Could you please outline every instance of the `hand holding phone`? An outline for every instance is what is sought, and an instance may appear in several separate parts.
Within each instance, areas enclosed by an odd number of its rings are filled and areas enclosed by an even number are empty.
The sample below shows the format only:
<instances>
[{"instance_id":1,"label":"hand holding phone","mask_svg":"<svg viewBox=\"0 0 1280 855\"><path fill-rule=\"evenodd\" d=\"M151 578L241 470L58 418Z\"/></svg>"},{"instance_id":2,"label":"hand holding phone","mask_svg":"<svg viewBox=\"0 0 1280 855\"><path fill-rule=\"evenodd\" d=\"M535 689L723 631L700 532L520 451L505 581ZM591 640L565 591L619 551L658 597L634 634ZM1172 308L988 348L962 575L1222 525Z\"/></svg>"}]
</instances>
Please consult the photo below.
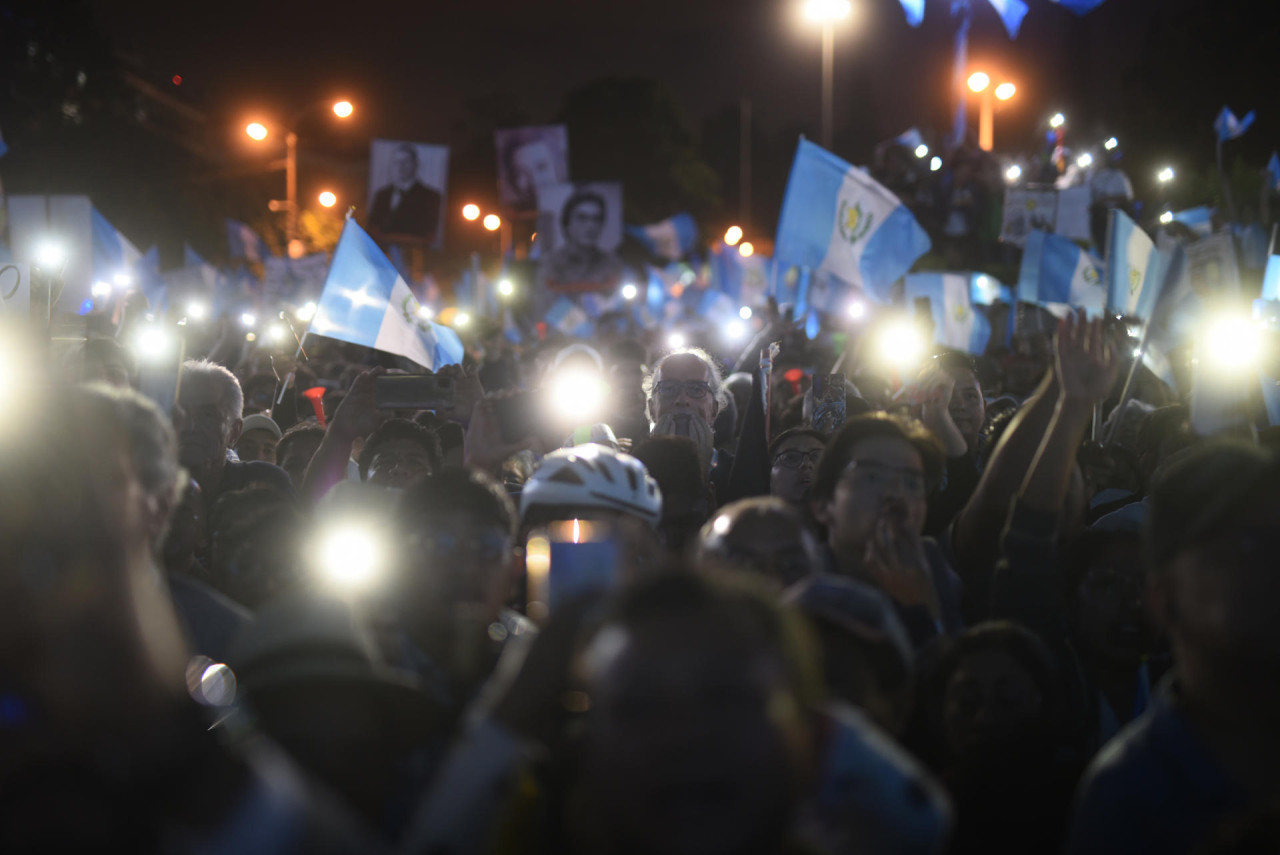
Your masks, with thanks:
<instances>
[{"instance_id":1,"label":"hand holding phone","mask_svg":"<svg viewBox=\"0 0 1280 855\"><path fill-rule=\"evenodd\" d=\"M382 410L450 410L455 405L456 383L454 377L430 374L390 375L377 376L374 389L374 400L376 408Z\"/></svg>"}]
</instances>

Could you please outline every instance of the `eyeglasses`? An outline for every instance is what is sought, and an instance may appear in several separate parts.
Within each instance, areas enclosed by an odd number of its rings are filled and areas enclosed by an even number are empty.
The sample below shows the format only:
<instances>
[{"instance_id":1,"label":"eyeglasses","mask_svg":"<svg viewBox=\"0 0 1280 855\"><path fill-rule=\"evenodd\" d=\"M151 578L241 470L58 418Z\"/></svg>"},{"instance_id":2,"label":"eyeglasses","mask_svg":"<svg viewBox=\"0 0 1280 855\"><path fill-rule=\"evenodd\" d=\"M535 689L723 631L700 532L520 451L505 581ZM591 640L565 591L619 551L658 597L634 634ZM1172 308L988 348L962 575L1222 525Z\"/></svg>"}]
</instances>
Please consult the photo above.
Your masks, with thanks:
<instances>
[{"instance_id":1,"label":"eyeglasses","mask_svg":"<svg viewBox=\"0 0 1280 855\"><path fill-rule=\"evenodd\" d=\"M705 381L683 381L665 380L659 382L655 385L654 390L658 397L670 400L678 397L682 390L688 399L699 400L712 393L711 385Z\"/></svg>"},{"instance_id":2,"label":"eyeglasses","mask_svg":"<svg viewBox=\"0 0 1280 855\"><path fill-rule=\"evenodd\" d=\"M800 469L806 461L812 466L816 466L824 449L814 449L807 452L793 449L779 453L774 459L774 465L789 469Z\"/></svg>"},{"instance_id":3,"label":"eyeglasses","mask_svg":"<svg viewBox=\"0 0 1280 855\"><path fill-rule=\"evenodd\" d=\"M884 491L896 483L910 498L923 498L927 492L927 483L924 473L919 470L897 467L874 461L863 461L855 460L850 462L844 471L844 475L856 489Z\"/></svg>"}]
</instances>

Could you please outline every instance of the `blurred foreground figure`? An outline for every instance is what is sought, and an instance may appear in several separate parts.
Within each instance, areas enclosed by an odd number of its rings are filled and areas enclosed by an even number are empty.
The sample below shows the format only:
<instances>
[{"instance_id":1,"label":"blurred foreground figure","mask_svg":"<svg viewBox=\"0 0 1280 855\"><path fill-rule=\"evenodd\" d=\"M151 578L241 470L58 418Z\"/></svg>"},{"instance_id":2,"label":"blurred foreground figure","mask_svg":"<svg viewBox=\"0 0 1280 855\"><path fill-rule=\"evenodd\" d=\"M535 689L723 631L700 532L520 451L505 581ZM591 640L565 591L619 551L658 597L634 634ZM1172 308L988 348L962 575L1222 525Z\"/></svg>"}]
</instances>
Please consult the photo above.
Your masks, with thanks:
<instances>
[{"instance_id":1,"label":"blurred foreground figure","mask_svg":"<svg viewBox=\"0 0 1280 855\"><path fill-rule=\"evenodd\" d=\"M0 850L151 852L369 851L348 832L339 812L316 809L316 802L285 761L258 746L242 753L226 748L191 695L204 696L206 668L190 674L180 630L151 557L167 511L148 487L150 474L134 466L131 431L110 398L90 390L61 390L56 400L41 394L42 380L19 381L4 392L21 395L23 405L5 408L19 415L0 432L0 721Z\"/></svg>"},{"instance_id":2,"label":"blurred foreground figure","mask_svg":"<svg viewBox=\"0 0 1280 855\"><path fill-rule=\"evenodd\" d=\"M1280 625L1274 617L1280 589L1275 557L1280 549L1280 461L1258 448L1216 443L1196 449L1162 473L1152 489L1146 536L1151 611L1169 635L1175 663L1174 679L1149 710L1101 751L1085 779L1071 835L1071 853L1189 852L1280 795Z\"/></svg>"}]
</instances>

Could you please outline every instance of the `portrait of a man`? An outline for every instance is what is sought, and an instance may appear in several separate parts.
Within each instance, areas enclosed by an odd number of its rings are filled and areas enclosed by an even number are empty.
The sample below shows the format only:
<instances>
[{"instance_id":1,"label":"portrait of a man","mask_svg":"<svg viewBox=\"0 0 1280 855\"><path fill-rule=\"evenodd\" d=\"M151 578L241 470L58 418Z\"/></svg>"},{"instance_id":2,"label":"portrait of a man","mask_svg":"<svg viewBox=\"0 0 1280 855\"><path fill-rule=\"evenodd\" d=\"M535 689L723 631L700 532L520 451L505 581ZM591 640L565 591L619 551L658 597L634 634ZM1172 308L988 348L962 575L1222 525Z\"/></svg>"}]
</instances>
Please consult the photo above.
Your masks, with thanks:
<instances>
[{"instance_id":1,"label":"portrait of a man","mask_svg":"<svg viewBox=\"0 0 1280 855\"><path fill-rule=\"evenodd\" d=\"M370 230L383 235L407 236L422 239L434 244L438 243L443 204L448 152L447 148L410 143L378 140L373 143L370 174L372 191L367 221Z\"/></svg>"}]
</instances>

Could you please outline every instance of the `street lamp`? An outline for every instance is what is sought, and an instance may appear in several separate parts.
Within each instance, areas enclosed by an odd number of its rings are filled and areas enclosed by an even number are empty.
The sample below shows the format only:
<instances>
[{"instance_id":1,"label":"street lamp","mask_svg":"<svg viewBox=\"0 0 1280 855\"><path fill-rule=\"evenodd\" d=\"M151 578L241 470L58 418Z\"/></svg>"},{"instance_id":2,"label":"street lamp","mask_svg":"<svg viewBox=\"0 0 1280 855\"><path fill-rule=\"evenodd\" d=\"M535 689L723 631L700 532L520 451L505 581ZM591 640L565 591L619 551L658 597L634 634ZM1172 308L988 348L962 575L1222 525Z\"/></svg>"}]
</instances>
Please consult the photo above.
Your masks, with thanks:
<instances>
[{"instance_id":1,"label":"street lamp","mask_svg":"<svg viewBox=\"0 0 1280 855\"><path fill-rule=\"evenodd\" d=\"M463 206L462 211L463 218L468 221L474 221L480 217L480 209L478 205L469 203Z\"/></svg>"},{"instance_id":2,"label":"street lamp","mask_svg":"<svg viewBox=\"0 0 1280 855\"><path fill-rule=\"evenodd\" d=\"M728 246L736 246L742 239L744 234L742 228L736 225L728 227L724 237L724 243Z\"/></svg>"},{"instance_id":3,"label":"street lamp","mask_svg":"<svg viewBox=\"0 0 1280 855\"><path fill-rule=\"evenodd\" d=\"M324 191L319 194L318 199L320 205L326 208L332 207L336 204L337 198L335 194L329 191Z\"/></svg>"},{"instance_id":4,"label":"street lamp","mask_svg":"<svg viewBox=\"0 0 1280 855\"><path fill-rule=\"evenodd\" d=\"M754 254L755 249L753 244L748 241L743 241L738 245L738 249L740 256L745 258L750 257Z\"/></svg>"},{"instance_id":5,"label":"street lamp","mask_svg":"<svg viewBox=\"0 0 1280 855\"><path fill-rule=\"evenodd\" d=\"M297 135L293 128L309 113L321 107L325 102L311 104L294 114L285 129L286 156L284 165L286 173L286 200L271 200L268 207L273 211L286 211L286 243L289 257L301 257L303 247L297 238L297 218L298 214L297 191ZM263 141L268 135L268 128L260 122L253 122L246 126L246 134L255 141ZM331 104L330 108L337 117L345 119L351 116L354 110L352 103L344 100Z\"/></svg>"},{"instance_id":6,"label":"street lamp","mask_svg":"<svg viewBox=\"0 0 1280 855\"><path fill-rule=\"evenodd\" d=\"M1016 94L1016 86L1010 82L1003 82L992 89L990 75L982 71L976 71L969 76L967 83L970 90L980 96L979 131L979 147L985 151L992 151L994 144L994 118L995 100L1008 101Z\"/></svg>"},{"instance_id":7,"label":"street lamp","mask_svg":"<svg viewBox=\"0 0 1280 855\"><path fill-rule=\"evenodd\" d=\"M488 214L483 219L482 224L485 229L489 231L497 231L501 226L501 220L499 216L495 214Z\"/></svg>"},{"instance_id":8,"label":"street lamp","mask_svg":"<svg viewBox=\"0 0 1280 855\"><path fill-rule=\"evenodd\" d=\"M822 66L822 119L820 140L822 147L830 150L832 145L833 109L834 37L834 27L836 22L849 16L851 12L850 0L808 0L805 6L805 13L809 20L822 25L822 49L823 53Z\"/></svg>"}]
</instances>

